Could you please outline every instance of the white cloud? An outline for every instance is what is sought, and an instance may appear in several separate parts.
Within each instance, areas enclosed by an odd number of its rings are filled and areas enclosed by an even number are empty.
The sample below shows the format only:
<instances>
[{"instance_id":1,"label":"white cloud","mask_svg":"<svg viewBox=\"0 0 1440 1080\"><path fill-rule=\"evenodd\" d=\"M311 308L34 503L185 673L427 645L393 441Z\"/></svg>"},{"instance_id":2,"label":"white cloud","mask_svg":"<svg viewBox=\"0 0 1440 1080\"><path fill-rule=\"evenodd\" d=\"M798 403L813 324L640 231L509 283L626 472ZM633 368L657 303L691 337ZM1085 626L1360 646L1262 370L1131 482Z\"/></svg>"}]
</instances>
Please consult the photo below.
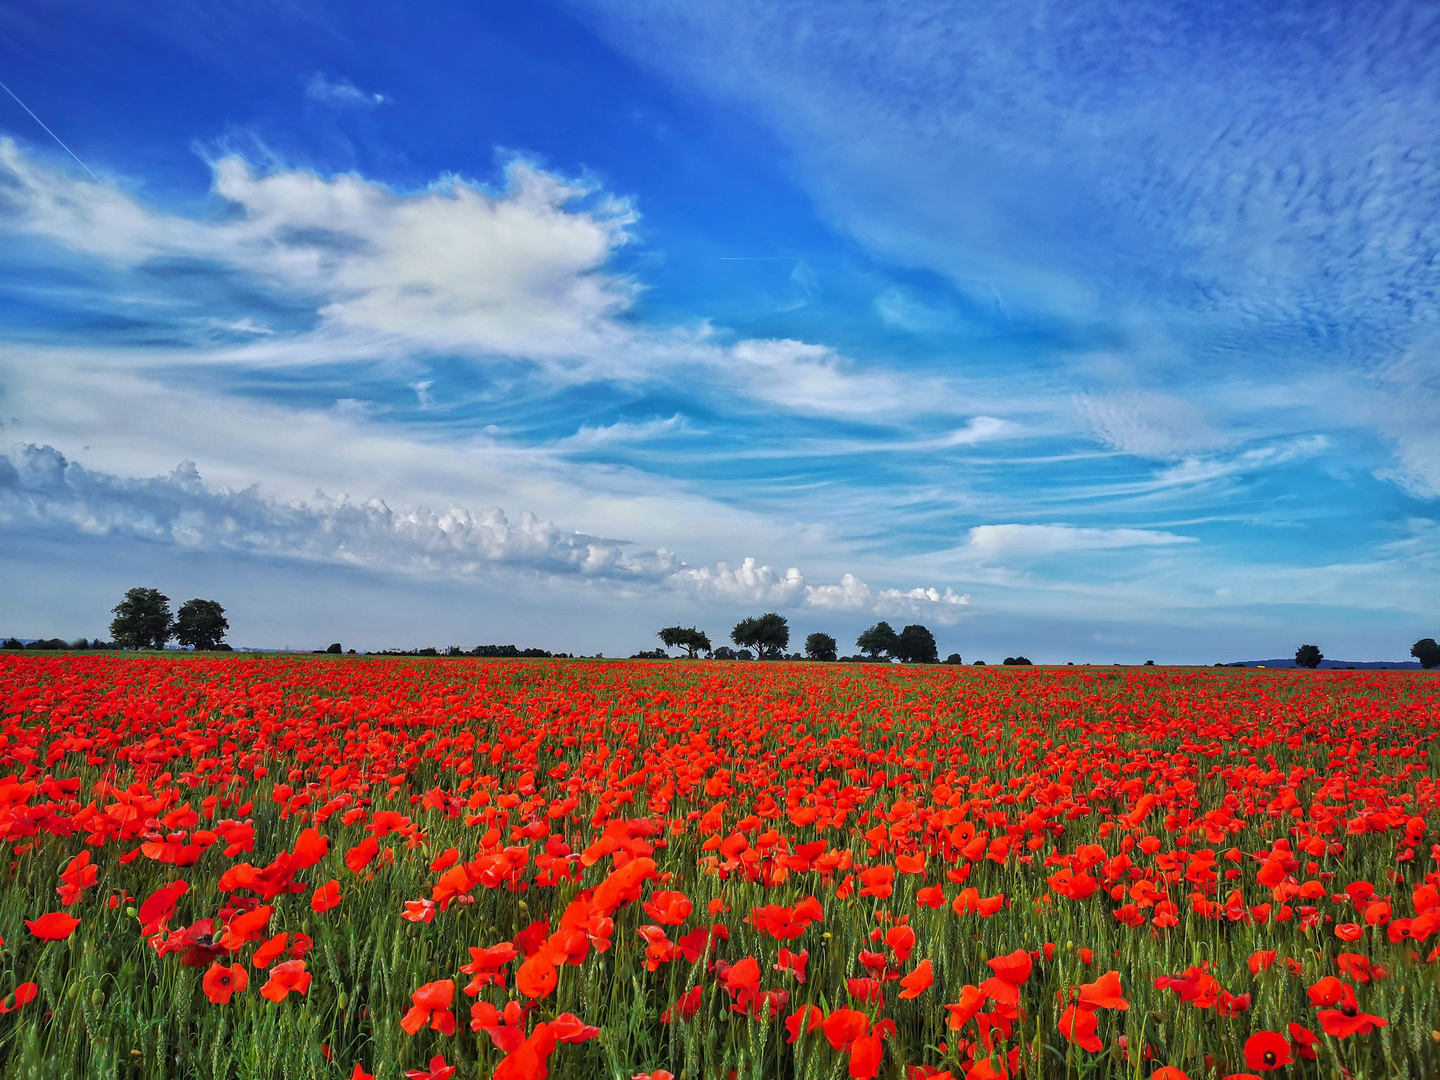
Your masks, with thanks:
<instances>
[{"instance_id":1,"label":"white cloud","mask_svg":"<svg viewBox=\"0 0 1440 1080\"><path fill-rule=\"evenodd\" d=\"M912 333L923 334L951 329L957 324L953 314L930 305L898 286L890 286L878 293L873 300L874 309L884 323Z\"/></svg>"},{"instance_id":2,"label":"white cloud","mask_svg":"<svg viewBox=\"0 0 1440 1080\"><path fill-rule=\"evenodd\" d=\"M1076 409L1098 439L1106 445L1125 453L1148 458L1176 458L1226 445L1231 439L1211 426L1200 408L1192 402L1171 395L1146 391L1133 391L1114 395L1078 394L1074 399Z\"/></svg>"},{"instance_id":3,"label":"white cloud","mask_svg":"<svg viewBox=\"0 0 1440 1080\"><path fill-rule=\"evenodd\" d=\"M305 82L305 96L313 101L336 108L355 107L368 109L388 102L389 98L382 94L363 91L346 78L332 79L318 72L311 75Z\"/></svg>"},{"instance_id":4,"label":"white cloud","mask_svg":"<svg viewBox=\"0 0 1440 1080\"><path fill-rule=\"evenodd\" d=\"M640 422L619 421L613 424L601 426L582 425L574 434L557 441L552 445L558 449L588 450L612 445L645 442L688 430L686 418L678 413L666 419L657 418Z\"/></svg>"},{"instance_id":5,"label":"white cloud","mask_svg":"<svg viewBox=\"0 0 1440 1080\"><path fill-rule=\"evenodd\" d=\"M916 588L906 591L895 589L874 590L854 575L846 573L838 584L805 586L805 603L809 606L833 610L868 610L877 614L896 615L933 614L943 622L953 617L954 609L970 605L970 596L956 593L948 586L943 593L934 588Z\"/></svg>"},{"instance_id":6,"label":"white cloud","mask_svg":"<svg viewBox=\"0 0 1440 1080\"><path fill-rule=\"evenodd\" d=\"M1084 551L1197 543L1196 538L1155 530L1124 528L1094 528L1063 525L998 524L977 526L969 529L967 550L987 561L1035 557Z\"/></svg>"},{"instance_id":7,"label":"white cloud","mask_svg":"<svg viewBox=\"0 0 1440 1080\"><path fill-rule=\"evenodd\" d=\"M953 619L956 609L970 606L970 595L956 593L949 587L942 593L933 587L925 588L918 587L907 591L892 589L881 590L876 593L872 610L879 614L916 615L935 612L938 619L943 622Z\"/></svg>"},{"instance_id":8,"label":"white cloud","mask_svg":"<svg viewBox=\"0 0 1440 1080\"><path fill-rule=\"evenodd\" d=\"M475 512L452 506L441 514L420 506L393 507L377 497L360 502L344 495L280 501L255 485L239 490L207 486L192 462L183 462L167 475L147 478L121 477L88 469L48 446L26 444L0 458L0 524L8 528L130 539L197 550L357 567L379 573L459 580L507 572L653 589L666 586L703 600L783 606L804 602L818 607L855 607L829 602L837 589L854 591L872 610L904 612L947 608L969 603L950 589L873 590L848 573L839 586L810 587L797 567L779 571L749 556L733 569L727 562L689 567L664 547L642 552L630 544L564 529L527 511L512 520L498 506Z\"/></svg>"},{"instance_id":9,"label":"white cloud","mask_svg":"<svg viewBox=\"0 0 1440 1080\"><path fill-rule=\"evenodd\" d=\"M87 534L174 544L182 547L356 566L382 572L464 579L500 565L542 573L656 582L673 572L678 564L668 552L633 553L627 545L559 528L527 511L512 523L498 507L475 512L453 507L439 514L422 507L392 508L379 498L357 503L345 495L281 502L254 486L241 490L207 488L192 462L184 462L166 477L126 478L88 470L49 447L19 446L0 460L0 516L12 527L58 528Z\"/></svg>"},{"instance_id":10,"label":"white cloud","mask_svg":"<svg viewBox=\"0 0 1440 1080\"><path fill-rule=\"evenodd\" d=\"M727 563L721 562L712 567L705 566L682 569L673 574L670 580L675 586L701 597L717 598L733 602L791 604L804 593L805 579L797 568L791 567L782 573L766 565L759 565L754 557L746 557L740 566L732 569Z\"/></svg>"},{"instance_id":11,"label":"white cloud","mask_svg":"<svg viewBox=\"0 0 1440 1080\"><path fill-rule=\"evenodd\" d=\"M35 164L9 139L0 139L0 229L26 233L119 267L141 267L157 259L178 258L249 275L256 287L283 293L287 303L314 310L316 327L306 332L272 333L252 322L227 327L247 340L186 355L187 361L246 366L297 366L453 352L477 361L498 356L532 361L554 382L704 383L733 397L801 414L865 419L970 411L953 388L940 380L863 369L828 347L789 339L755 339L720 345L712 328L642 329L620 318L631 306L640 286L608 268L614 252L629 242L638 214L631 203L517 159L508 164L502 191L449 175L418 191L401 192L353 173L330 176L280 166L261 173L234 153L212 161L212 191L225 212L203 219L154 211L114 185L93 183Z\"/></svg>"},{"instance_id":12,"label":"white cloud","mask_svg":"<svg viewBox=\"0 0 1440 1080\"><path fill-rule=\"evenodd\" d=\"M0 142L0 213L10 227L55 241L78 252L132 266L160 257L187 257L247 271L271 287L280 285L314 302L327 330L396 336L436 346L533 357L569 356L602 347L615 336L609 319L630 304L632 284L601 270L614 250L625 243L635 215L630 205L569 181L516 159L507 166L505 190L498 193L451 176L415 193L400 193L351 173L326 178L310 171L278 169L260 176L241 156L226 156L213 163L213 191L232 211L215 219L195 220L151 211L114 187L82 181L34 165L8 139ZM256 356L290 347L266 341Z\"/></svg>"}]
</instances>

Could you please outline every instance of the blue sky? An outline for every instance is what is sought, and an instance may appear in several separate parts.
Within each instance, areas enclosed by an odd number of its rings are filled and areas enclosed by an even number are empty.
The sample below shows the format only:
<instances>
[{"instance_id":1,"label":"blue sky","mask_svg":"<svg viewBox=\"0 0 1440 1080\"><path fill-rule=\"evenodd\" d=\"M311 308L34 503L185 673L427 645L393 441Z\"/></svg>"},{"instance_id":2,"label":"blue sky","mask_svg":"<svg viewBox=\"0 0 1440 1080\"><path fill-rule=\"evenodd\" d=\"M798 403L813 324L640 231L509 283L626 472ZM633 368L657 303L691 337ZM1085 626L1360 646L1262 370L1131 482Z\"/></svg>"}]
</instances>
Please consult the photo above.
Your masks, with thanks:
<instances>
[{"instance_id":1,"label":"blue sky","mask_svg":"<svg viewBox=\"0 0 1440 1080\"><path fill-rule=\"evenodd\" d=\"M1333 658L1403 658L1417 636L1440 636L1440 356L1440 11L1421 3L745 3L158 3L138 9L51 0L0 9L0 78L74 154L0 93L0 633L73 636L103 632L111 604L133 583L222 601L239 642L264 646L473 644L498 640L614 655L650 645L658 625L699 624L718 641L739 616L771 609L848 642L871 621L922 622L967 659L1194 662L1286 654L1314 640Z\"/></svg>"}]
</instances>

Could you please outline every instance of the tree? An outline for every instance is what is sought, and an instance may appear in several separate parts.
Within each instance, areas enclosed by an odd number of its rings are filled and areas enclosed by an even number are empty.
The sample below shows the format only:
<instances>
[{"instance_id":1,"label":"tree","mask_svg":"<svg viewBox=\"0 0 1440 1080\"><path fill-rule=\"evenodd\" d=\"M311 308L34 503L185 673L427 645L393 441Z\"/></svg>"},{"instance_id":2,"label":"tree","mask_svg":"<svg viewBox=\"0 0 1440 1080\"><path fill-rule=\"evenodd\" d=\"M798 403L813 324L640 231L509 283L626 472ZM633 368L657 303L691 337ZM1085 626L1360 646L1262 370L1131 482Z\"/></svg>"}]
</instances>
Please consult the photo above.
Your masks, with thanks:
<instances>
[{"instance_id":1,"label":"tree","mask_svg":"<svg viewBox=\"0 0 1440 1080\"><path fill-rule=\"evenodd\" d=\"M888 622L881 621L862 632L856 640L857 647L872 660L877 659L882 655L892 655L896 647L898 636Z\"/></svg>"},{"instance_id":2,"label":"tree","mask_svg":"<svg viewBox=\"0 0 1440 1080\"><path fill-rule=\"evenodd\" d=\"M1032 661L1023 656L1007 657L1001 662L1005 666L1033 666Z\"/></svg>"},{"instance_id":3,"label":"tree","mask_svg":"<svg viewBox=\"0 0 1440 1080\"><path fill-rule=\"evenodd\" d=\"M951 652L943 662L948 665L961 665L963 661L960 654Z\"/></svg>"},{"instance_id":4,"label":"tree","mask_svg":"<svg viewBox=\"0 0 1440 1080\"><path fill-rule=\"evenodd\" d=\"M187 601L179 608L173 627L174 635L180 645L203 651L217 649L229 628L223 607L216 601L196 598Z\"/></svg>"},{"instance_id":5,"label":"tree","mask_svg":"<svg viewBox=\"0 0 1440 1080\"><path fill-rule=\"evenodd\" d=\"M667 648L685 648L690 659L695 659L698 652L712 652L712 647L708 635L695 628L684 628L676 626L662 629L657 635Z\"/></svg>"},{"instance_id":6,"label":"tree","mask_svg":"<svg viewBox=\"0 0 1440 1080\"><path fill-rule=\"evenodd\" d=\"M153 588L136 587L128 590L123 600L111 611L116 617L110 625L110 632L118 648L146 648L163 649L173 633L172 619L168 597Z\"/></svg>"},{"instance_id":7,"label":"tree","mask_svg":"<svg viewBox=\"0 0 1440 1080\"><path fill-rule=\"evenodd\" d=\"M836 639L827 633L815 632L808 635L805 641L805 655L812 660L821 661L836 661L838 654L838 645Z\"/></svg>"},{"instance_id":8,"label":"tree","mask_svg":"<svg viewBox=\"0 0 1440 1080\"><path fill-rule=\"evenodd\" d=\"M1440 666L1440 645L1432 638L1425 638L1415 642L1410 651L1410 655L1419 660L1424 669L1432 669Z\"/></svg>"},{"instance_id":9,"label":"tree","mask_svg":"<svg viewBox=\"0 0 1440 1080\"><path fill-rule=\"evenodd\" d=\"M893 651L897 658L906 663L938 664L938 649L933 635L924 625L912 624L905 627L898 636Z\"/></svg>"},{"instance_id":10,"label":"tree","mask_svg":"<svg viewBox=\"0 0 1440 1080\"><path fill-rule=\"evenodd\" d=\"M754 648L761 659L771 658L783 655L789 644L788 619L772 611L757 617L746 618L736 625L731 633L731 639L738 646Z\"/></svg>"},{"instance_id":11,"label":"tree","mask_svg":"<svg viewBox=\"0 0 1440 1080\"><path fill-rule=\"evenodd\" d=\"M1311 669L1316 669L1324 658L1318 646L1311 644L1304 644L1297 649L1294 662L1296 667Z\"/></svg>"}]
</instances>

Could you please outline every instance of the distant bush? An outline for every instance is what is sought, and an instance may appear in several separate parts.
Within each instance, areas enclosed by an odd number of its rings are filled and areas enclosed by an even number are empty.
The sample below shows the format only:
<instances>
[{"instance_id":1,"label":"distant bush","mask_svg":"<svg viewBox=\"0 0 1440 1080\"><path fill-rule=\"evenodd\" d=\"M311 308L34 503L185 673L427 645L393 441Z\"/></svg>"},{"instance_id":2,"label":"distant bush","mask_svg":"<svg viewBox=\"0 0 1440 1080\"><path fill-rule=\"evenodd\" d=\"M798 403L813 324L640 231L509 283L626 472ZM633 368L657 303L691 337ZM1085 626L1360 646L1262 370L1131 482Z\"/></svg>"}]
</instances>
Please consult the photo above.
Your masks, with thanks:
<instances>
[{"instance_id":1,"label":"distant bush","mask_svg":"<svg viewBox=\"0 0 1440 1080\"><path fill-rule=\"evenodd\" d=\"M652 650L642 650L632 655L629 659L650 659L661 660L668 659L668 653L662 648L657 648Z\"/></svg>"},{"instance_id":2,"label":"distant bush","mask_svg":"<svg viewBox=\"0 0 1440 1080\"><path fill-rule=\"evenodd\" d=\"M1014 657L1007 657L1001 662L1006 666L1032 666L1032 661L1023 656L1016 656Z\"/></svg>"},{"instance_id":3,"label":"distant bush","mask_svg":"<svg viewBox=\"0 0 1440 1080\"><path fill-rule=\"evenodd\" d=\"M943 662L948 665L959 665L963 663L960 653L950 653Z\"/></svg>"}]
</instances>

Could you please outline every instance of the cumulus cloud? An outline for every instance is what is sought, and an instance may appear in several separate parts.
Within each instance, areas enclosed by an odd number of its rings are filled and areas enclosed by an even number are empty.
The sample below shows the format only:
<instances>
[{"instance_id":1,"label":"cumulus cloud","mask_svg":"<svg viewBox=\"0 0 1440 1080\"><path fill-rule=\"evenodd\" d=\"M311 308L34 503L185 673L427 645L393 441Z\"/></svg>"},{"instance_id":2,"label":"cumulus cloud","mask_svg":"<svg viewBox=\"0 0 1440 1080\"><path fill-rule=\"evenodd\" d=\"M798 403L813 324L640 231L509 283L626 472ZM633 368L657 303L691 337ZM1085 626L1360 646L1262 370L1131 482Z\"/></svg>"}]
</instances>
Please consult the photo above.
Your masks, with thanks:
<instances>
[{"instance_id":1,"label":"cumulus cloud","mask_svg":"<svg viewBox=\"0 0 1440 1080\"><path fill-rule=\"evenodd\" d=\"M527 511L512 520L497 506L476 512L453 506L441 513L419 506L394 508L384 501L317 494L310 500L279 501L255 485L240 490L208 487L192 462L183 462L167 475L145 478L121 477L85 468L49 446L25 444L0 457L0 526L121 538L201 550L350 566L383 573L460 580L506 571L641 587L668 587L693 597L736 604L794 605L908 611L968 604L950 589L873 590L849 573L838 586L810 586L796 566L780 571L747 556L741 563L689 566L664 547L644 552L627 543L564 529Z\"/></svg>"},{"instance_id":2,"label":"cumulus cloud","mask_svg":"<svg viewBox=\"0 0 1440 1080\"><path fill-rule=\"evenodd\" d=\"M610 267L615 252L630 242L638 214L632 202L518 159L510 160L499 190L451 175L416 191L399 191L354 173L331 175L278 166L262 171L236 153L214 159L212 189L221 213L192 218L153 209L114 185L89 182L35 163L9 139L0 139L0 229L39 237L113 267L133 269L181 260L189 277L240 273L256 289L279 295L285 306L312 314L303 332L281 334L254 323L223 327L243 340L198 358L243 365L294 366L450 352L481 360L498 357L534 362L554 381L704 384L741 400L808 415L862 418L964 412L957 394L937 378L904 377L884 369L865 370L827 346L787 339L750 339L722 345L711 327L643 328L622 317L631 308L640 285Z\"/></svg>"},{"instance_id":3,"label":"cumulus cloud","mask_svg":"<svg viewBox=\"0 0 1440 1080\"><path fill-rule=\"evenodd\" d=\"M1125 528L1097 528L1050 524L1043 525L1021 524L997 524L972 527L969 531L966 549L986 561L1001 561L1011 558L1028 558L1077 552L1139 547L1167 546L1199 542L1195 538L1157 530Z\"/></svg>"},{"instance_id":4,"label":"cumulus cloud","mask_svg":"<svg viewBox=\"0 0 1440 1080\"><path fill-rule=\"evenodd\" d=\"M346 78L332 79L316 71L305 80L305 96L312 101L335 108L350 107L368 109L387 103L389 99L385 95L363 91Z\"/></svg>"},{"instance_id":5,"label":"cumulus cloud","mask_svg":"<svg viewBox=\"0 0 1440 1080\"><path fill-rule=\"evenodd\" d=\"M357 503L346 496L330 497L318 493L312 501L279 502L256 486L240 490L207 488L192 462L184 462L166 477L124 478L86 469L50 447L30 445L14 448L0 463L0 515L10 525L67 529L87 534L174 544L181 547L357 566L377 571L464 579L500 565L546 573L636 581L660 581L679 565L665 549L636 554L625 544L563 529L526 511L512 522L499 507L475 512L453 507L439 514L423 507L393 508L377 498Z\"/></svg>"},{"instance_id":6,"label":"cumulus cloud","mask_svg":"<svg viewBox=\"0 0 1440 1080\"><path fill-rule=\"evenodd\" d=\"M279 285L313 302L325 329L384 334L472 351L547 357L599 348L611 335L610 319L629 304L634 286L602 269L615 249L627 242L635 214L630 205L517 159L508 164L504 189L497 192L456 177L444 177L422 190L404 194L351 173L327 177L306 170L278 169L262 174L236 154L215 160L212 190L229 211L213 219L193 219L155 212L114 187L75 179L34 164L9 140L0 140L0 214L8 227L49 239L81 253L130 266L161 258L183 258L246 271L272 286Z\"/></svg>"},{"instance_id":7,"label":"cumulus cloud","mask_svg":"<svg viewBox=\"0 0 1440 1080\"><path fill-rule=\"evenodd\" d=\"M948 586L943 593L936 589L917 587L907 591L896 589L873 590L854 574L844 574L838 584L805 586L805 603L809 606L834 610L864 610L887 615L915 615L932 613L943 622L958 608L969 606L969 594L958 594Z\"/></svg>"},{"instance_id":8,"label":"cumulus cloud","mask_svg":"<svg viewBox=\"0 0 1440 1080\"><path fill-rule=\"evenodd\" d=\"M766 565L759 565L754 557L746 557L740 566L732 568L722 561L713 567L684 568L671 576L671 583L698 596L750 603L790 604L803 594L806 580L797 568L791 567L782 573Z\"/></svg>"}]
</instances>

